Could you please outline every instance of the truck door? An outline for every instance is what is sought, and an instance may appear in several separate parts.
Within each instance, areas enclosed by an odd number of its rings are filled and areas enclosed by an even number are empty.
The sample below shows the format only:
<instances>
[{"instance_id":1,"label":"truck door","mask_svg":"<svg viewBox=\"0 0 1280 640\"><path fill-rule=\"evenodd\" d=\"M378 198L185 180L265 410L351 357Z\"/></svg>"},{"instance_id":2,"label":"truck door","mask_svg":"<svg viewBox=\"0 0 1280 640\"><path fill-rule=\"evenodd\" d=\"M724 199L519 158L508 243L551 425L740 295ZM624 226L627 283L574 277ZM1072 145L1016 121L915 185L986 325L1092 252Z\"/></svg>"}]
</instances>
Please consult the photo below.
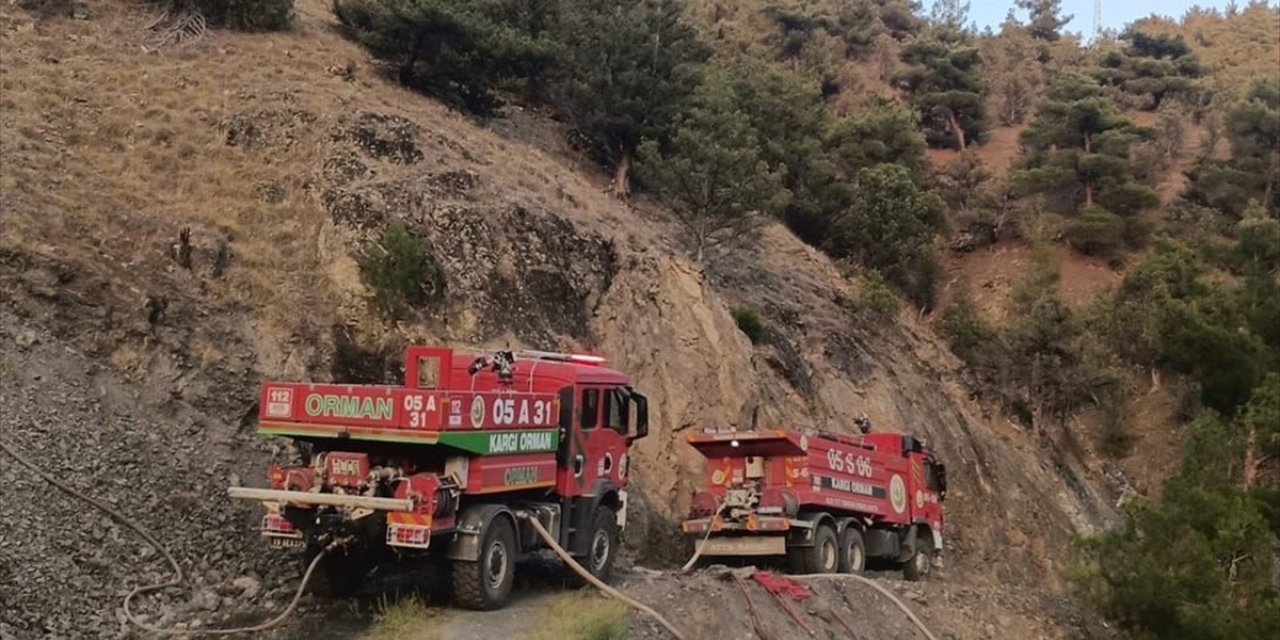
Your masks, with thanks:
<instances>
[{"instance_id":1,"label":"truck door","mask_svg":"<svg viewBox=\"0 0 1280 640\"><path fill-rule=\"evenodd\" d=\"M564 496L592 495L600 480L610 480L614 486L619 485L619 467L626 463L622 458L627 448L628 413L625 395L617 386L583 385L575 390L574 404L577 410L571 413L572 425L567 429L566 442L561 446L565 454L565 462L560 471L559 493Z\"/></svg>"}]
</instances>

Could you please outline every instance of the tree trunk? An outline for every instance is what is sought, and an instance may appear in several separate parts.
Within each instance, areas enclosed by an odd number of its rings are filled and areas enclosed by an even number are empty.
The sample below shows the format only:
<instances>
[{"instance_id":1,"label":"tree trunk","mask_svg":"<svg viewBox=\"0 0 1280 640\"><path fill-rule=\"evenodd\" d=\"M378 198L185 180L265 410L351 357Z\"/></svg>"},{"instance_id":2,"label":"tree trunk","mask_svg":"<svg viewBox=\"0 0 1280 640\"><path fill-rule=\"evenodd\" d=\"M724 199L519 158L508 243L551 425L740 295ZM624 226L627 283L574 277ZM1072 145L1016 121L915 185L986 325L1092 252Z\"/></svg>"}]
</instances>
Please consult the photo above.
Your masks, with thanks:
<instances>
[{"instance_id":1,"label":"tree trunk","mask_svg":"<svg viewBox=\"0 0 1280 640\"><path fill-rule=\"evenodd\" d=\"M426 29L422 29L416 36L413 48L409 57L406 62L400 66L398 80L402 86L411 86L415 76L414 69L424 46L428 33Z\"/></svg>"},{"instance_id":2,"label":"tree trunk","mask_svg":"<svg viewBox=\"0 0 1280 640\"><path fill-rule=\"evenodd\" d=\"M707 217L703 214L697 217L694 226L696 238L695 239L696 262L701 265L703 260L707 239L709 232L707 228Z\"/></svg>"},{"instance_id":3,"label":"tree trunk","mask_svg":"<svg viewBox=\"0 0 1280 640\"><path fill-rule=\"evenodd\" d=\"M965 133L954 113L955 112L949 112L947 117L949 125L955 137L958 150L962 152L966 151Z\"/></svg>"},{"instance_id":4,"label":"tree trunk","mask_svg":"<svg viewBox=\"0 0 1280 640\"><path fill-rule=\"evenodd\" d=\"M616 163L612 185L612 189L615 196L621 199L625 199L629 196L630 190L630 172L632 161L630 153L624 152L619 155L619 161Z\"/></svg>"},{"instance_id":5,"label":"tree trunk","mask_svg":"<svg viewBox=\"0 0 1280 640\"><path fill-rule=\"evenodd\" d=\"M1243 489L1247 491L1256 485L1259 469L1259 465L1257 459L1257 427L1250 423L1247 427L1247 431L1244 456L1244 466L1242 476L1242 481Z\"/></svg>"},{"instance_id":6,"label":"tree trunk","mask_svg":"<svg viewBox=\"0 0 1280 640\"><path fill-rule=\"evenodd\" d=\"M1093 207L1093 184L1091 180L1087 179L1084 181L1085 191L1085 207ZM1087 132L1084 136L1084 150L1086 154L1091 153L1091 137Z\"/></svg>"},{"instance_id":7,"label":"tree trunk","mask_svg":"<svg viewBox=\"0 0 1280 640\"><path fill-rule=\"evenodd\" d=\"M1269 175L1265 185L1263 198L1262 201L1263 210L1270 214L1273 209L1272 200L1272 196L1275 186L1275 179L1274 175Z\"/></svg>"}]
</instances>

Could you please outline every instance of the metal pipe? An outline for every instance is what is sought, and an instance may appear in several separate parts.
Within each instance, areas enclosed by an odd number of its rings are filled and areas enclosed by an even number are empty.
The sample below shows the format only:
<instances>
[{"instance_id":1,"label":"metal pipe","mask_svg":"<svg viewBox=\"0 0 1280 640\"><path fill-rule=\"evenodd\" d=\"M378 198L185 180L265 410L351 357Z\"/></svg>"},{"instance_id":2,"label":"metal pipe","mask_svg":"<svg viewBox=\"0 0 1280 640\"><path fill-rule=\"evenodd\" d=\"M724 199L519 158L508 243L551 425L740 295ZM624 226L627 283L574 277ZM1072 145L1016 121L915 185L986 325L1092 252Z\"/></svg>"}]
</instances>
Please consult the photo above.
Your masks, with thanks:
<instances>
[{"instance_id":1,"label":"metal pipe","mask_svg":"<svg viewBox=\"0 0 1280 640\"><path fill-rule=\"evenodd\" d=\"M229 487L228 496L234 499L300 504L338 506L356 508L364 508L385 511L411 512L415 508L411 499L401 499L296 491L264 489L244 487Z\"/></svg>"}]
</instances>

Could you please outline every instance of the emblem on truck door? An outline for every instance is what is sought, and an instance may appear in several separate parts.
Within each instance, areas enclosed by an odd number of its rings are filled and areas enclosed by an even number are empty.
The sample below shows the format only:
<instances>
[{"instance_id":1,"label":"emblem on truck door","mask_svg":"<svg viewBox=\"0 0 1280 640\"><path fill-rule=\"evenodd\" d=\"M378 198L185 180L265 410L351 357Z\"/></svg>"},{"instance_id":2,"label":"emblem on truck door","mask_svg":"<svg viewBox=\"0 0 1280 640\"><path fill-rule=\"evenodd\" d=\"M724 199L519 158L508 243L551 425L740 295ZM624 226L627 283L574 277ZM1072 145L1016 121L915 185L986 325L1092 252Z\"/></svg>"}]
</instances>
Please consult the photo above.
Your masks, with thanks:
<instances>
[{"instance_id":1,"label":"emblem on truck door","mask_svg":"<svg viewBox=\"0 0 1280 640\"><path fill-rule=\"evenodd\" d=\"M890 484L890 495L891 505L895 512L900 513L905 512L907 505L906 487L901 475L893 474Z\"/></svg>"},{"instance_id":2,"label":"emblem on truck door","mask_svg":"<svg viewBox=\"0 0 1280 640\"><path fill-rule=\"evenodd\" d=\"M473 399L470 411L470 418L473 428L478 429L482 428L485 415L485 404L482 396L476 395Z\"/></svg>"}]
</instances>

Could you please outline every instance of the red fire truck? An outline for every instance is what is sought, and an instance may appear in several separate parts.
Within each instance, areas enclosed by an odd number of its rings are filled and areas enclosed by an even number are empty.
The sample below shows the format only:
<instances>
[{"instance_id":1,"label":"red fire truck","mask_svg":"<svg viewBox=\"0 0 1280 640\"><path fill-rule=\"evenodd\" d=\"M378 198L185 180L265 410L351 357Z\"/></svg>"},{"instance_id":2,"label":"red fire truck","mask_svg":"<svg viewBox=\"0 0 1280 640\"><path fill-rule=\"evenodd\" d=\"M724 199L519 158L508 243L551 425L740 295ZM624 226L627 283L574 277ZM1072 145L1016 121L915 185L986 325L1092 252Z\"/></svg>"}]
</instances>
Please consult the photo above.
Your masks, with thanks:
<instances>
[{"instance_id":1,"label":"red fire truck","mask_svg":"<svg viewBox=\"0 0 1280 640\"><path fill-rule=\"evenodd\" d=\"M543 545L525 518L535 518L592 573L603 578L611 571L626 513L630 442L647 435L648 401L599 356L528 351L502 351L487 356L444 348L415 346L407 349L404 387L268 382L261 386L258 433L295 439L308 463L269 469L270 489L232 487L231 497L262 502L266 508L261 533L278 546L301 547L313 554L338 542L321 562L330 586L337 593L357 591L376 558L408 561L423 557L447 563L456 602L477 609L501 608L510 592L517 555Z\"/></svg>"},{"instance_id":2,"label":"red fire truck","mask_svg":"<svg viewBox=\"0 0 1280 640\"><path fill-rule=\"evenodd\" d=\"M869 557L901 565L907 580L924 579L942 548L943 515L942 502L946 493L946 469L916 437L890 433L869 433L869 421L858 420L863 434L804 433L791 430L745 432L710 430L689 433L686 440L707 459L706 487L694 495L690 516L683 524L684 532L700 541L703 556L784 556L792 573L861 572Z\"/></svg>"}]
</instances>

